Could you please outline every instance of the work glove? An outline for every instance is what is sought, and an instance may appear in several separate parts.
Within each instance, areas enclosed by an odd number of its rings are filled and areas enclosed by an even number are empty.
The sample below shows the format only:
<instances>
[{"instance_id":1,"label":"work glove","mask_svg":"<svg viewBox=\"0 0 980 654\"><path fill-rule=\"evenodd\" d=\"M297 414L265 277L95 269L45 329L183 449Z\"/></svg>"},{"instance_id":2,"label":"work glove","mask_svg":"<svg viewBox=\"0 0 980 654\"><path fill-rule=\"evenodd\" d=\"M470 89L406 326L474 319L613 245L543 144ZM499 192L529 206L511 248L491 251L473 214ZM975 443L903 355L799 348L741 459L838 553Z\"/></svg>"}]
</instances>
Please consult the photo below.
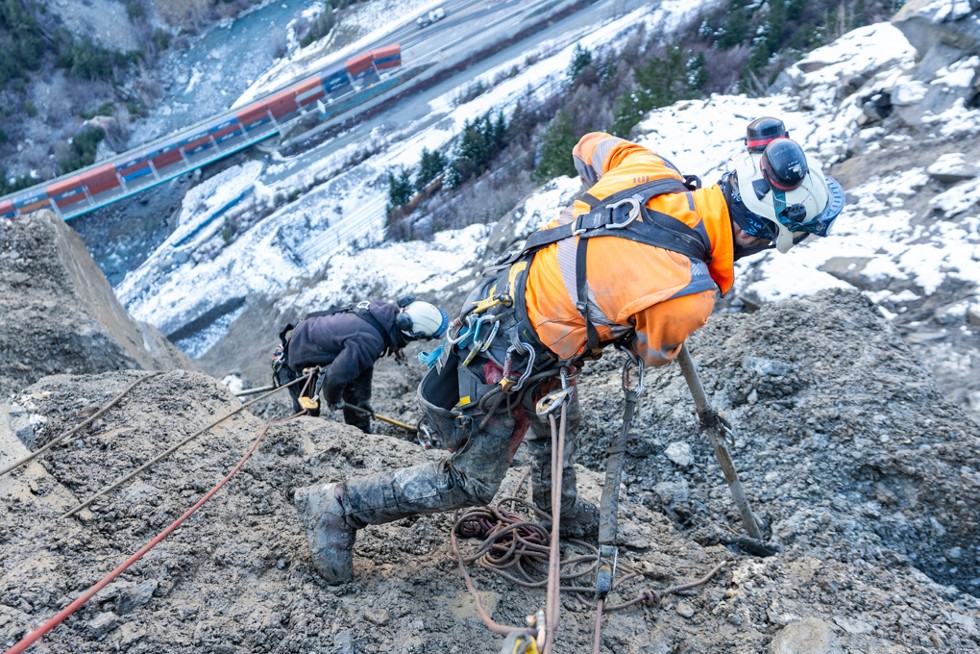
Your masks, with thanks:
<instances>
[{"instance_id":1,"label":"work glove","mask_svg":"<svg viewBox=\"0 0 980 654\"><path fill-rule=\"evenodd\" d=\"M358 406L368 412L372 418L376 418L375 410L374 409L370 402L361 402Z\"/></svg>"},{"instance_id":2,"label":"work glove","mask_svg":"<svg viewBox=\"0 0 980 654\"><path fill-rule=\"evenodd\" d=\"M328 407L332 410L339 410L344 408L345 402L341 399L334 400L328 399Z\"/></svg>"}]
</instances>

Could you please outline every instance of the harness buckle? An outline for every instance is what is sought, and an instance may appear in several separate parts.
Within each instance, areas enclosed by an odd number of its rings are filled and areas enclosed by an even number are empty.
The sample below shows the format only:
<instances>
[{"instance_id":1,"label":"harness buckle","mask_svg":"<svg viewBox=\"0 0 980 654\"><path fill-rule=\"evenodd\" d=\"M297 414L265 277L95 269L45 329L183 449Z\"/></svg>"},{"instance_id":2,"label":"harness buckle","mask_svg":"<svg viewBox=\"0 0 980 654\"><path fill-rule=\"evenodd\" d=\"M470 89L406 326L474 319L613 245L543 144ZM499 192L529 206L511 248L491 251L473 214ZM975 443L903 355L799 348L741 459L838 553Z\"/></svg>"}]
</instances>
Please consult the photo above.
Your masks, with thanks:
<instances>
[{"instance_id":1,"label":"harness buckle","mask_svg":"<svg viewBox=\"0 0 980 654\"><path fill-rule=\"evenodd\" d=\"M610 222L605 227L610 230L626 228L638 218L641 214L641 207L638 198L634 196L619 201L609 207L610 215ZM624 205L629 205L630 209L627 215L627 220L621 223L615 221L616 209Z\"/></svg>"}]
</instances>

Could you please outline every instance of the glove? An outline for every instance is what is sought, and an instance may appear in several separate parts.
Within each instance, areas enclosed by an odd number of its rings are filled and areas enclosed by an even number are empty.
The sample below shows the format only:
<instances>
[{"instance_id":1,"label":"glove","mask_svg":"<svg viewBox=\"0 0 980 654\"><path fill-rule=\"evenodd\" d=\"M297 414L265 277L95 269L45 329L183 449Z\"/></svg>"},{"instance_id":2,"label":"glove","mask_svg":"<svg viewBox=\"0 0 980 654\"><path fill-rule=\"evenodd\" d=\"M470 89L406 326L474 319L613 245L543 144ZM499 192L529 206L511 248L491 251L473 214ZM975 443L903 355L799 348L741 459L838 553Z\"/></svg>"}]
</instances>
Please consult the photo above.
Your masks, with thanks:
<instances>
[{"instance_id":1,"label":"glove","mask_svg":"<svg viewBox=\"0 0 980 654\"><path fill-rule=\"evenodd\" d=\"M368 412L372 418L376 418L375 410L374 409L370 402L362 402L358 406Z\"/></svg>"},{"instance_id":2,"label":"glove","mask_svg":"<svg viewBox=\"0 0 980 654\"><path fill-rule=\"evenodd\" d=\"M332 410L339 410L344 408L345 402L341 399L334 400L328 399L328 407Z\"/></svg>"}]
</instances>

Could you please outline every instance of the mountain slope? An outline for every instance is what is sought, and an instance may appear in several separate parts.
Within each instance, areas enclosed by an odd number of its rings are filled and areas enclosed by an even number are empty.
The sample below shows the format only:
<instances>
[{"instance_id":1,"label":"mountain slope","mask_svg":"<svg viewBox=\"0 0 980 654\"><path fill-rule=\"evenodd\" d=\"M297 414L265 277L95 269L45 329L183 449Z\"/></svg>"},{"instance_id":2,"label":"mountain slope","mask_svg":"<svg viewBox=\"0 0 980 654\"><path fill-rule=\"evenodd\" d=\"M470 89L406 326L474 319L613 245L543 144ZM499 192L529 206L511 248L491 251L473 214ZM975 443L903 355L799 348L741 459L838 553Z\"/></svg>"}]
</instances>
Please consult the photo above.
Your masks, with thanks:
<instances>
[{"instance_id":1,"label":"mountain slope","mask_svg":"<svg viewBox=\"0 0 980 654\"><path fill-rule=\"evenodd\" d=\"M911 3L893 23L864 27L811 54L783 74L769 97L717 96L656 110L638 128L638 141L663 152L685 170L712 183L740 146L746 122L760 115L780 115L797 138L843 183L851 201L831 238L802 244L787 257L766 255L739 264L739 283L727 302L735 310L832 286L859 288L876 301L907 336L929 350L932 368L954 400L980 417L980 304L977 300L977 220L978 94L973 85L979 46L966 36L977 31L977 15L945 12L934 3ZM283 158L237 162L194 186L184 199L173 234L115 289L130 312L175 338L218 377L237 372L249 386L266 384L266 359L279 325L326 303L349 301L365 294L435 293L450 280L465 280L488 259L481 229L439 236L434 244L420 242L372 246L382 239L385 200L384 173L391 166L415 164L420 149L445 149L457 126L495 106L517 101L528 89L559 85L575 48L622 42L632 28L663 29L684 17L684 7L638 10L541 48L532 67L509 62L473 81L495 89L456 107L450 93L430 105L435 122L378 130L366 159L357 156L358 143L333 150L319 160ZM574 180L560 179L549 189L534 195L496 230L504 248L551 218L579 187ZM515 65L519 73L494 87L494 78ZM266 216L269 204L295 197ZM393 259L403 263L396 269L385 264ZM244 197L228 210L230 198ZM345 247L338 233L354 243ZM792 286L774 282L794 278ZM903 34L910 33L920 52Z\"/></svg>"},{"instance_id":2,"label":"mountain slope","mask_svg":"<svg viewBox=\"0 0 980 654\"><path fill-rule=\"evenodd\" d=\"M722 562L725 566L702 586L679 595L665 594L658 605L609 611L603 626L604 652L966 652L980 648L977 572L975 507L980 499L980 429L945 401L908 347L868 302L852 292L826 291L807 299L778 302L754 314L719 316L690 343L710 396L737 427L734 458L750 500L779 554L761 559L734 546L742 528L706 439L698 434L689 397L675 366L651 372L631 434L620 512L620 570L642 569L648 576L625 586L614 602L699 579ZM359 531L353 583L331 589L315 573L290 497L298 486L424 462L442 454L390 436L368 435L328 419L299 418L272 428L239 473L192 518L42 641L55 652L422 652L497 652L502 642L480 623L450 550L451 514L417 517ZM176 371L145 380L94 423L26 468L1 479L0 642L11 643L61 608L170 523L232 468L264 423L247 411L232 417L69 520L59 516L168 447L241 406L222 385L200 373ZM25 391L15 402L35 419L38 446L79 423L79 407L104 404L140 377L138 372L47 377ZM579 484L583 496L596 500L602 487L601 461L620 420L619 358L611 355L587 369L579 384L585 411ZM469 566L484 603L497 623L517 625L544 604L543 591L523 589L478 566ZM591 652L594 612L565 593L557 639L558 651ZM0 422L3 462L26 452ZM512 494L527 462L520 452L500 495ZM380 411L389 412L393 388L383 374L378 389ZM460 548L473 553L478 542L463 539ZM564 557L582 549L566 543Z\"/></svg>"}]
</instances>

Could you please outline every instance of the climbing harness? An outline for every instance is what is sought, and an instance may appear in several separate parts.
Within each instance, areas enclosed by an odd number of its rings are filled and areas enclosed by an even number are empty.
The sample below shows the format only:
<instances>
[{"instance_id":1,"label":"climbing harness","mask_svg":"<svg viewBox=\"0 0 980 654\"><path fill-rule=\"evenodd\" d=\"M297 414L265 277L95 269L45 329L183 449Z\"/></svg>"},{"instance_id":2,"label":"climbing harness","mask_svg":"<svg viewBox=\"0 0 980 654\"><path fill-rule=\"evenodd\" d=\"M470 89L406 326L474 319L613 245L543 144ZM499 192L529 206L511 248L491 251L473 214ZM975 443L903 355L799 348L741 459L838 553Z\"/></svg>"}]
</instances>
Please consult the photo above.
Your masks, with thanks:
<instances>
[{"instance_id":1,"label":"climbing harness","mask_svg":"<svg viewBox=\"0 0 980 654\"><path fill-rule=\"evenodd\" d=\"M689 176L683 181L673 177L658 179L615 193L602 200L586 194L583 199L590 206L590 210L553 227L540 230L530 235L521 250L502 262L500 266L527 265L536 252L553 244L558 244L560 258L568 261L567 271L563 269L562 276L571 302L583 317L587 333L586 353L595 352L601 346L596 324L606 325L615 332L628 330L604 316L590 296L586 268L588 244L593 237L613 236L665 249L687 256L692 260L692 272L704 270L705 274L696 274L682 293L691 294L715 288L715 283L706 272L705 264L711 262L711 244L703 225L693 228L675 217L650 209L647 205L651 198L666 194L689 193L701 184L697 177ZM515 296L515 305L523 312L523 283Z\"/></svg>"}]
</instances>

